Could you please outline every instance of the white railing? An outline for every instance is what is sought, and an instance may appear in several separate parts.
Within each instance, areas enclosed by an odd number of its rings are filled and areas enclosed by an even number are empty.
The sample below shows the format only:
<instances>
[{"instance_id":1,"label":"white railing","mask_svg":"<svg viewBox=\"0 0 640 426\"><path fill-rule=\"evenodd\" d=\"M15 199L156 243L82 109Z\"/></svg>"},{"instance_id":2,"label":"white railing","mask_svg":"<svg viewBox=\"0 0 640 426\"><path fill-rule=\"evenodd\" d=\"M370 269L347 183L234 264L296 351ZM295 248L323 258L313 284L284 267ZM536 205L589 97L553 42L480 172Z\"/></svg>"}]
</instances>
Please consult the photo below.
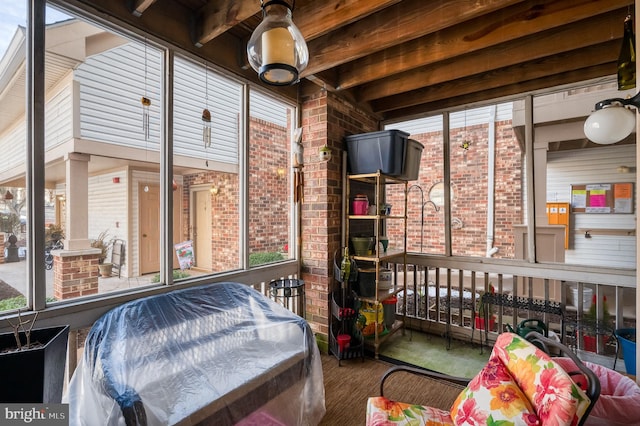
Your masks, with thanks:
<instances>
[{"instance_id":1,"label":"white railing","mask_svg":"<svg viewBox=\"0 0 640 426\"><path fill-rule=\"evenodd\" d=\"M540 319L566 343L582 349L585 344L581 336L588 333L587 324L607 324L610 332L618 328L636 328L635 290L636 272L632 270L586 267L562 264L533 264L519 260L484 258L465 258L418 254L409 254L407 269L407 297L401 292L398 298L398 313L403 313L406 301L407 327L462 338L470 338L479 341L479 329L483 327L476 319L482 292L491 291L512 296L559 302L564 311L562 317L527 310L492 306L489 318L496 321L490 325L489 339L495 338L497 332L507 330L507 323L514 328L522 320L532 318ZM596 351L600 353L611 352L601 329ZM402 283L402 265L397 265L395 279ZM564 334L560 329L563 321L567 327Z\"/></svg>"}]
</instances>

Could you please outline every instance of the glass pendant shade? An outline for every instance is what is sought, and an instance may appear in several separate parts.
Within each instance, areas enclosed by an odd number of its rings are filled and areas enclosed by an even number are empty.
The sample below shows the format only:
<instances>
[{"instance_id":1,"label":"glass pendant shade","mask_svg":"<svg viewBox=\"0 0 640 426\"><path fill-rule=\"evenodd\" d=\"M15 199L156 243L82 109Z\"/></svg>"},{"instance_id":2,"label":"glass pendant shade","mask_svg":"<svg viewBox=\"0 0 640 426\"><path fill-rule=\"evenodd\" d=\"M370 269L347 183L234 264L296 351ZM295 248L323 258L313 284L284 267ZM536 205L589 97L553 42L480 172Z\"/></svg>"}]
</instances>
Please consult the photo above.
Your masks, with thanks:
<instances>
[{"instance_id":1,"label":"glass pendant shade","mask_svg":"<svg viewBox=\"0 0 640 426\"><path fill-rule=\"evenodd\" d=\"M586 119L584 126L584 132L588 139L599 144L613 144L624 139L632 133L636 125L636 120L635 113L629 109L624 107L619 103L615 103L595 111Z\"/></svg>"},{"instance_id":2,"label":"glass pendant shade","mask_svg":"<svg viewBox=\"0 0 640 426\"><path fill-rule=\"evenodd\" d=\"M255 29L247 45L247 51L249 63L258 74L260 79L265 83L278 86L284 86L296 83L299 79L299 75L307 66L309 57L307 47L304 38L293 22L291 8L284 0L271 0L263 4L263 20Z\"/></svg>"}]
</instances>

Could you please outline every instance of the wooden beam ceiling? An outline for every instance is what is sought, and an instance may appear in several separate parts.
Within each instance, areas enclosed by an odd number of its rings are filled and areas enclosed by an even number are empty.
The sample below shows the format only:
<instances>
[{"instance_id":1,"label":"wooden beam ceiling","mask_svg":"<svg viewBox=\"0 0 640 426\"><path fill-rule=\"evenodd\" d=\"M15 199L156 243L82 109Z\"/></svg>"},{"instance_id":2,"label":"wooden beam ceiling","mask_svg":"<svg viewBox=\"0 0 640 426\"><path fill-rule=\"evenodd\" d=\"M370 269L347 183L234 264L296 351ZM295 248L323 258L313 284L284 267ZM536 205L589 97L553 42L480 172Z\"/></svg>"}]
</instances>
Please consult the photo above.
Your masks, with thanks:
<instances>
[{"instance_id":1,"label":"wooden beam ceiling","mask_svg":"<svg viewBox=\"0 0 640 426\"><path fill-rule=\"evenodd\" d=\"M309 67L301 73L304 92L320 87L340 94L381 119L399 119L468 103L481 102L616 74L616 59L620 48L624 19L629 12L633 15L634 0L447 0L297 0L292 18L307 41L310 57ZM122 21L182 48L242 77L257 82L257 78L246 62L246 42L262 18L259 0L69 0L96 10L115 21ZM297 87L269 88L294 99L299 95Z\"/></svg>"}]
</instances>

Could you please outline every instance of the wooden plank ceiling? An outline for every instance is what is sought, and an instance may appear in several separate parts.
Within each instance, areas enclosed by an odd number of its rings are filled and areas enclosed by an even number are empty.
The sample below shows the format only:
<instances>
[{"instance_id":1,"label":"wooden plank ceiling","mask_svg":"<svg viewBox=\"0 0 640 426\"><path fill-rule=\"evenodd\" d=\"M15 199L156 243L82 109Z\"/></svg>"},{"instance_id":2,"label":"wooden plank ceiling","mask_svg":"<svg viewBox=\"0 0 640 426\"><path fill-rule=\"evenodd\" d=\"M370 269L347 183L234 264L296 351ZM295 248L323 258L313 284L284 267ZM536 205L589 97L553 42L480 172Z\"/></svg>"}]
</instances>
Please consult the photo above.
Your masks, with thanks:
<instances>
[{"instance_id":1,"label":"wooden plank ceiling","mask_svg":"<svg viewBox=\"0 0 640 426\"><path fill-rule=\"evenodd\" d=\"M382 120L405 118L444 108L538 90L614 74L623 32L623 22L626 15L633 12L634 0L545 0L529 1L507 0L297 0L292 17L306 39L310 55L309 67L302 73L301 90L309 91L321 88L340 93ZM205 58L241 76L257 81L255 74L248 65L245 52L247 39L261 19L260 0L77 0L82 4L135 26ZM285 95L295 96L297 88L288 88L281 89Z\"/></svg>"}]
</instances>

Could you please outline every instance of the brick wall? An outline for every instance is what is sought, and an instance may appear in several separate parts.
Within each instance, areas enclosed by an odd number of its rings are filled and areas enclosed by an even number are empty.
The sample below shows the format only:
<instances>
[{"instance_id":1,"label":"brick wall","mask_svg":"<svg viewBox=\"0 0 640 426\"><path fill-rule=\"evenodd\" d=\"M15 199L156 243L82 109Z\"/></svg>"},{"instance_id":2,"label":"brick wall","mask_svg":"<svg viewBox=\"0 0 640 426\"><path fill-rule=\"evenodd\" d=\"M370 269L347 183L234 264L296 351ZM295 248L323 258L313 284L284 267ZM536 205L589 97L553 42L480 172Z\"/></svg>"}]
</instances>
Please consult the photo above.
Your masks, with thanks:
<instances>
[{"instance_id":1,"label":"brick wall","mask_svg":"<svg viewBox=\"0 0 640 426\"><path fill-rule=\"evenodd\" d=\"M189 195L191 187L202 185L215 185L218 189L218 195L211 194L211 226L212 230L211 241L211 248L212 270L217 271L229 270L238 268L240 264L238 243L239 239L239 190L238 175L233 173L213 172L204 172L195 174L184 175L182 192L183 230L185 236L191 235L192 226L189 205Z\"/></svg>"},{"instance_id":2,"label":"brick wall","mask_svg":"<svg viewBox=\"0 0 640 426\"><path fill-rule=\"evenodd\" d=\"M488 125L476 125L460 129L452 129L450 138L451 176L453 199L451 216L460 220L452 223L452 254L465 256L485 256L487 240L486 230L488 207L487 199L488 169ZM421 159L419 179L409 183L407 235L409 251L420 252L420 234L423 226L422 252L427 253L443 254L445 249L444 214L442 207L437 213L431 204L424 205L424 224L421 218L423 201L429 200L429 190L437 183L443 181L443 139L441 131L425 134L415 134L410 136L425 146ZM515 254L513 226L522 223L522 197L521 180L522 154L510 122L496 122L494 233L494 246L500 248L494 257L513 258ZM398 225L391 225L387 231L391 246L395 242L401 243L403 229ZM398 191L389 190L389 202L400 208L402 197ZM470 141L468 149L461 147L464 141Z\"/></svg>"},{"instance_id":3,"label":"brick wall","mask_svg":"<svg viewBox=\"0 0 640 426\"><path fill-rule=\"evenodd\" d=\"M250 231L249 246L250 253L282 251L289 240L290 213L289 176L289 158L290 130L259 119L252 118L250 127L249 166L249 227ZM240 266L239 249L239 221L240 207L238 174L208 171L184 176L182 192L183 235L188 236L192 225L190 221L189 194L192 187L202 185L215 185L218 189L218 194L211 194L212 212L212 232L211 241L212 271L234 270ZM277 174L279 167L285 171L284 175Z\"/></svg>"},{"instance_id":4,"label":"brick wall","mask_svg":"<svg viewBox=\"0 0 640 426\"><path fill-rule=\"evenodd\" d=\"M291 131L284 127L280 127L265 121L252 118L250 126L249 167L249 227L250 231L249 246L250 253L283 251L283 247L288 243L291 220L290 213L290 190L289 186ZM284 175L278 175L278 169L283 169Z\"/></svg>"},{"instance_id":5,"label":"brick wall","mask_svg":"<svg viewBox=\"0 0 640 426\"><path fill-rule=\"evenodd\" d=\"M98 273L99 253L91 254L74 255L72 252L61 252L61 254L54 254L53 273L54 278L53 289L54 293L53 295L56 300L60 300L96 294L98 293Z\"/></svg>"},{"instance_id":6,"label":"brick wall","mask_svg":"<svg viewBox=\"0 0 640 426\"><path fill-rule=\"evenodd\" d=\"M342 246L341 237L342 215L342 166L343 138L347 135L379 130L377 121L366 113L356 109L348 103L325 91L321 91L303 100L302 108L303 142L305 149L305 157L304 176L305 180L304 201L302 208L302 277L305 281L305 289L307 301L306 317L320 340L327 340L329 321L329 295L333 285L333 254ZM318 155L319 149L326 143L333 153L329 162L320 162Z\"/></svg>"}]
</instances>

